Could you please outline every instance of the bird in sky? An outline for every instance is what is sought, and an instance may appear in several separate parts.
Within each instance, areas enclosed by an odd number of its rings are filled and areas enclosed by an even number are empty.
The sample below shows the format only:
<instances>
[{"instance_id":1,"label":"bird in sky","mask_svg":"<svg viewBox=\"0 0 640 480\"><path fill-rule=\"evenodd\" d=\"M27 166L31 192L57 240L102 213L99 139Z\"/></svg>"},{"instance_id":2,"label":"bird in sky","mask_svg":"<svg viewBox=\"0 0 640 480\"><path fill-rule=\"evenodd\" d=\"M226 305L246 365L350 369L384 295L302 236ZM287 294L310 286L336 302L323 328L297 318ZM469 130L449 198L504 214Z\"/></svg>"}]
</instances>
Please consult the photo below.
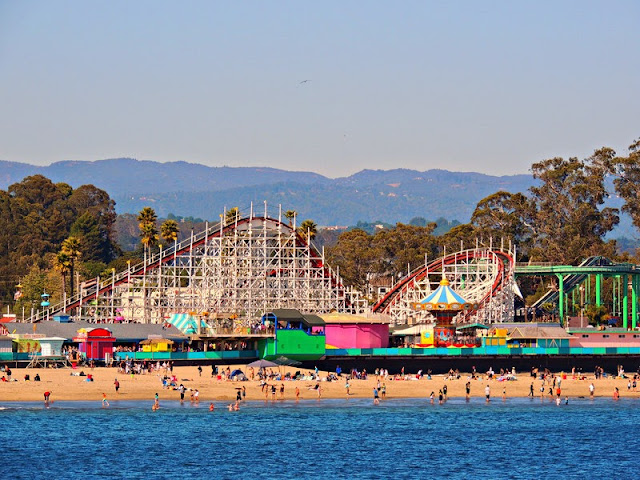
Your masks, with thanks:
<instances>
[{"instance_id":1,"label":"bird in sky","mask_svg":"<svg viewBox=\"0 0 640 480\"><path fill-rule=\"evenodd\" d=\"M299 84L303 84L311 81L310 79L306 79L304 80L299 82Z\"/></svg>"}]
</instances>

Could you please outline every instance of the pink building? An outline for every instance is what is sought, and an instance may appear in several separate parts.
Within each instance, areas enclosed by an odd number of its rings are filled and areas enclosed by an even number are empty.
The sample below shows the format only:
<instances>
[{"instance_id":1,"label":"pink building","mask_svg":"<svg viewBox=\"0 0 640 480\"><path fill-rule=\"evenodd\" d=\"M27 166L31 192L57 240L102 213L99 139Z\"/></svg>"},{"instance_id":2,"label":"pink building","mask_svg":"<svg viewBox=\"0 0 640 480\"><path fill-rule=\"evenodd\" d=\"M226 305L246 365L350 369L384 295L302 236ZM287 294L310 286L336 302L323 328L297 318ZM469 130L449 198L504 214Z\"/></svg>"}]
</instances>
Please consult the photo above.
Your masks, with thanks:
<instances>
[{"instance_id":1,"label":"pink building","mask_svg":"<svg viewBox=\"0 0 640 480\"><path fill-rule=\"evenodd\" d=\"M640 347L640 331L629 331L625 329L617 328L610 328L603 330L589 329L569 330L572 336L570 343L570 347L596 348L609 347Z\"/></svg>"},{"instance_id":2,"label":"pink building","mask_svg":"<svg viewBox=\"0 0 640 480\"><path fill-rule=\"evenodd\" d=\"M355 315L332 313L325 315L319 315L325 322L325 339L327 348L387 348L389 344L389 321L379 318L369 318Z\"/></svg>"}]
</instances>

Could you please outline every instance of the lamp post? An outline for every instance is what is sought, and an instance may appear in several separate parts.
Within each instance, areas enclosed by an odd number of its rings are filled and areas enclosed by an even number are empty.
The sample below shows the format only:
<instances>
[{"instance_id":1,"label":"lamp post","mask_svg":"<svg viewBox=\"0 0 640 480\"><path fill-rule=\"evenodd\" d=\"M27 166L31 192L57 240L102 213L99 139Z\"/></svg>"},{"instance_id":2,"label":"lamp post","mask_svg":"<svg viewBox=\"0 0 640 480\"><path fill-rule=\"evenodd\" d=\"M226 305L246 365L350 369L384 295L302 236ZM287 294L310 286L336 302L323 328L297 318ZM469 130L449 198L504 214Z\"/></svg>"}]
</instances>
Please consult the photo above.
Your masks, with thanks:
<instances>
[{"instance_id":1,"label":"lamp post","mask_svg":"<svg viewBox=\"0 0 640 480\"><path fill-rule=\"evenodd\" d=\"M579 288L580 292L580 328L584 328L583 324L584 312L584 286L582 283Z\"/></svg>"}]
</instances>

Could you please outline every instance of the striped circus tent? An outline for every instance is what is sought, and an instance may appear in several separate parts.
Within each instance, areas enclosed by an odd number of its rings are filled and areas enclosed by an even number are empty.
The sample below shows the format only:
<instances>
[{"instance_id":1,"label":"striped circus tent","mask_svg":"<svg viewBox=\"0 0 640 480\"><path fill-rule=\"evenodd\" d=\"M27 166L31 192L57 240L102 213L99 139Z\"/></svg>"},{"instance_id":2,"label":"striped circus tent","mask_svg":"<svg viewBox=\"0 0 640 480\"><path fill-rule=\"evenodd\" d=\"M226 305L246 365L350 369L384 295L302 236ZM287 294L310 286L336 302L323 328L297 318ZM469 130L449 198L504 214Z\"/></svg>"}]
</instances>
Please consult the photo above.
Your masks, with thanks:
<instances>
[{"instance_id":1,"label":"striped circus tent","mask_svg":"<svg viewBox=\"0 0 640 480\"><path fill-rule=\"evenodd\" d=\"M173 314L169 317L168 322L178 328L182 333L187 334L193 334L197 333L198 329L198 319L194 316L190 314L186 313L180 314ZM201 330L205 332L208 326L204 320L200 319Z\"/></svg>"},{"instance_id":2,"label":"striped circus tent","mask_svg":"<svg viewBox=\"0 0 640 480\"><path fill-rule=\"evenodd\" d=\"M416 310L456 311L465 310L472 310L477 307L473 304L468 302L451 288L447 279L443 277L438 288L422 300L422 301L413 305Z\"/></svg>"}]
</instances>

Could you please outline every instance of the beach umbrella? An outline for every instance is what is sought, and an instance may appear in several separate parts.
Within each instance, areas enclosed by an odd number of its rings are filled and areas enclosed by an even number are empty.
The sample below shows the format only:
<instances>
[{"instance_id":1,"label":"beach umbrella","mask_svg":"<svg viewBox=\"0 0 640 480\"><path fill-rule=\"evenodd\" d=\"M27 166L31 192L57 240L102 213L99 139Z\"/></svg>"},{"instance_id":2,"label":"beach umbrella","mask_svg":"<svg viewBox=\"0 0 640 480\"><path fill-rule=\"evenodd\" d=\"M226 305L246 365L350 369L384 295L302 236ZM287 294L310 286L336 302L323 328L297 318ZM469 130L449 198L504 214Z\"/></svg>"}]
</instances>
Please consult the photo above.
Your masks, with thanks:
<instances>
[{"instance_id":1,"label":"beach umbrella","mask_svg":"<svg viewBox=\"0 0 640 480\"><path fill-rule=\"evenodd\" d=\"M276 363L264 359L260 359L255 361L248 364L247 367L262 368L268 368L276 367L280 366Z\"/></svg>"}]
</instances>

